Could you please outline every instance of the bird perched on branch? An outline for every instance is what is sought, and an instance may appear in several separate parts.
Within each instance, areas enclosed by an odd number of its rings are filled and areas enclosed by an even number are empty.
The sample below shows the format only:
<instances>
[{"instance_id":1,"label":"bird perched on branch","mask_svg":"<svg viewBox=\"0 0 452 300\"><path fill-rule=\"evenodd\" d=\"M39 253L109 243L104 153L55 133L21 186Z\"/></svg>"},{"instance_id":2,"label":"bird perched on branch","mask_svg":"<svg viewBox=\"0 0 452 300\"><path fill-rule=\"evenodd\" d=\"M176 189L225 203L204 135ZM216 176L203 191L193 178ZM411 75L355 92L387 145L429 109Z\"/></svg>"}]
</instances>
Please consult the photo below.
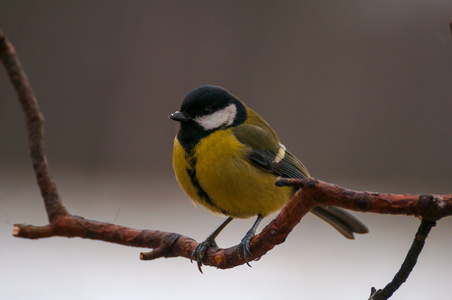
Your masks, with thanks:
<instances>
[{"instance_id":1,"label":"bird perched on branch","mask_svg":"<svg viewBox=\"0 0 452 300\"><path fill-rule=\"evenodd\" d=\"M180 129L174 141L173 166L177 180L181 187L194 202L203 206L215 213L222 214L229 217L203 242L198 244L193 253L192 257L197 260L199 270L201 271L202 261L209 247L216 246L215 238L227 224L235 218L249 218L257 215L255 223L242 239L240 245L244 260L248 263L250 252L250 242L263 218L283 207L295 193L294 187L278 187L274 184L278 176L290 178L305 178L310 177L308 170L299 160L286 149L268 123L236 97L223 88L215 86L203 86L192 91L185 97L179 110L169 116L170 119L180 122ZM347 238L354 239L353 233L368 233L367 227L349 213L337 207L319 206L310 211L330 224Z\"/></svg>"}]
</instances>

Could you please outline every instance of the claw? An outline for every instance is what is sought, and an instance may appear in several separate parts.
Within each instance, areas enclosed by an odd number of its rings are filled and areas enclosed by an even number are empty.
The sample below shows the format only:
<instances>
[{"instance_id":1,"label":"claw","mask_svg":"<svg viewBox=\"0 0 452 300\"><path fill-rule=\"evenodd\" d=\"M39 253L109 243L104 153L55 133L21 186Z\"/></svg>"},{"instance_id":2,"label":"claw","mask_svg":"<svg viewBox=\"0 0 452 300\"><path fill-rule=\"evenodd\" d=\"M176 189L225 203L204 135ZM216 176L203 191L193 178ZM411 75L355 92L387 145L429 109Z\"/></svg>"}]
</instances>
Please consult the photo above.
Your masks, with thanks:
<instances>
[{"instance_id":1,"label":"claw","mask_svg":"<svg viewBox=\"0 0 452 300\"><path fill-rule=\"evenodd\" d=\"M250 242L251 240L254 236L257 228L263 218L260 214L258 217L255 222L251 229L249 230L241 241L239 245L239 249L241 250L243 254L244 260L249 267L252 267L249 263L249 259L251 255L250 246Z\"/></svg>"},{"instance_id":2,"label":"claw","mask_svg":"<svg viewBox=\"0 0 452 300\"><path fill-rule=\"evenodd\" d=\"M206 255L207 251L210 247L218 247L215 241L215 239L218 235L233 219L234 218L230 217L224 221L214 232L206 238L206 240L196 246L191 256L191 262L196 258L197 263L199 271L202 273L202 261Z\"/></svg>"},{"instance_id":3,"label":"claw","mask_svg":"<svg viewBox=\"0 0 452 300\"><path fill-rule=\"evenodd\" d=\"M241 250L243 254L243 257L246 263L250 268L251 266L249 263L249 259L251 254L250 247L250 242L251 240L254 236L254 231L250 231L252 230L248 231L244 238L241 241L239 245Z\"/></svg>"},{"instance_id":4,"label":"claw","mask_svg":"<svg viewBox=\"0 0 452 300\"><path fill-rule=\"evenodd\" d=\"M209 248L213 247L217 247L217 245L214 239L209 236L206 240L202 242L197 245L192 253L191 262L196 258L198 269L202 274L202 261L204 258Z\"/></svg>"}]
</instances>

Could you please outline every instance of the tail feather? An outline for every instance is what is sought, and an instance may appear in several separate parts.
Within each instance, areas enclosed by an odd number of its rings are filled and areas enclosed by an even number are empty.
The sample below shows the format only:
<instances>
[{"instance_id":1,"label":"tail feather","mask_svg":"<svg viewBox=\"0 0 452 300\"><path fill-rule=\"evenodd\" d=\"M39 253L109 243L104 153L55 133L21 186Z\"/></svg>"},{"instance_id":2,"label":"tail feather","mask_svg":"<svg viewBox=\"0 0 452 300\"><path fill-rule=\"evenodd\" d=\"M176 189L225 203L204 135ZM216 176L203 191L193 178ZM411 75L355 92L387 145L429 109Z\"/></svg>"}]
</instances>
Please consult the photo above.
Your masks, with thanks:
<instances>
[{"instance_id":1,"label":"tail feather","mask_svg":"<svg viewBox=\"0 0 452 300\"><path fill-rule=\"evenodd\" d=\"M351 214L344 210L340 208L332 206L319 206L312 209L311 212L318 217L325 221L331 225L343 235L349 239L354 239L354 233L364 234L369 232L368 228L364 224Z\"/></svg>"}]
</instances>

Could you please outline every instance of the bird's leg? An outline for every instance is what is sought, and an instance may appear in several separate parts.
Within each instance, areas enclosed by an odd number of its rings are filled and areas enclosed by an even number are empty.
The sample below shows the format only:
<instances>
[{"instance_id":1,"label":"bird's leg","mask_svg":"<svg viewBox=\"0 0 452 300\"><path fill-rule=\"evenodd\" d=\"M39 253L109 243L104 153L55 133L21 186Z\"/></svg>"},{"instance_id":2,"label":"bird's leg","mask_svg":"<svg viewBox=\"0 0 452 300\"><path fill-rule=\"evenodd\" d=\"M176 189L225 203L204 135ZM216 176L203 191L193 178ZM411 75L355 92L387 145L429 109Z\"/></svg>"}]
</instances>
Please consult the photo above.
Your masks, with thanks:
<instances>
[{"instance_id":1,"label":"bird's leg","mask_svg":"<svg viewBox=\"0 0 452 300\"><path fill-rule=\"evenodd\" d=\"M250 253L251 255L250 248L250 242L253 237L254 237L256 230L263 218L260 214L258 216L254 224L250 230L249 230L241 241L239 245L239 249L241 249L243 253L245 262L247 263L247 265L251 267L249 263L248 264L249 258Z\"/></svg>"},{"instance_id":2,"label":"bird's leg","mask_svg":"<svg viewBox=\"0 0 452 300\"><path fill-rule=\"evenodd\" d=\"M227 219L213 232L202 242L197 245L192 254L192 259L196 258L199 271L202 273L202 261L207 251L210 247L217 246L215 239L219 234L233 219L234 218L230 217Z\"/></svg>"}]
</instances>

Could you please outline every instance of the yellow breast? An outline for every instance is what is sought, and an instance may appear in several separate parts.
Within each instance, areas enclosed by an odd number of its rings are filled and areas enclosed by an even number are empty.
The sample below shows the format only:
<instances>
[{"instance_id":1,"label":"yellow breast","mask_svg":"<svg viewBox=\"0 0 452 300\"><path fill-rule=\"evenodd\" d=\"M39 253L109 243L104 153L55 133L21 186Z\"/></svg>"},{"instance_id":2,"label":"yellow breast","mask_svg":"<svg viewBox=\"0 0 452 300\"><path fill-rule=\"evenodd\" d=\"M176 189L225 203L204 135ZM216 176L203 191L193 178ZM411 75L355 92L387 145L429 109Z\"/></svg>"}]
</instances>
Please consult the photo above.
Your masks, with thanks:
<instances>
[{"instance_id":1,"label":"yellow breast","mask_svg":"<svg viewBox=\"0 0 452 300\"><path fill-rule=\"evenodd\" d=\"M173 165L177 179L180 185L191 199L213 211L237 218L246 218L260 214L265 216L279 209L289 200L293 193L293 189L288 187L275 187L276 176L251 164L246 160L245 155L250 148L236 140L230 128L226 130L219 130L202 139L195 147L193 153L187 153L176 138L174 144Z\"/></svg>"}]
</instances>

